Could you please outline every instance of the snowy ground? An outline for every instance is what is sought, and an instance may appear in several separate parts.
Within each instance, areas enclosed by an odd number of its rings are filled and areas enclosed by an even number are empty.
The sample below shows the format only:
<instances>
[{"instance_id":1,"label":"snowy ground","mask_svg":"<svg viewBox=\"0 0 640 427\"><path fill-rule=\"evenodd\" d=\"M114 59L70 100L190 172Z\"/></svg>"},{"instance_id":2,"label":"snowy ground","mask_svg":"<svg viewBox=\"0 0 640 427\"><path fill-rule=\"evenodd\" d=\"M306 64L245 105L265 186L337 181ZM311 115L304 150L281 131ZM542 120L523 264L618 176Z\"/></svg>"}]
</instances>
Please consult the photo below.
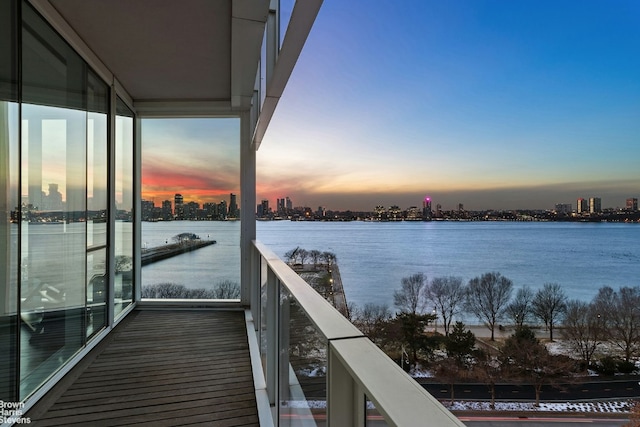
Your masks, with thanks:
<instances>
[{"instance_id":1,"label":"snowy ground","mask_svg":"<svg viewBox=\"0 0 640 427\"><path fill-rule=\"evenodd\" d=\"M572 412L605 413L628 413L633 402L629 400L622 401L590 402L543 403L537 408L532 402L496 402L496 411L522 411L545 412L557 412L568 413ZM467 410L480 411L487 411L491 410L489 402L457 401L452 402L444 400L443 405L452 411L463 411Z\"/></svg>"},{"instance_id":2,"label":"snowy ground","mask_svg":"<svg viewBox=\"0 0 640 427\"><path fill-rule=\"evenodd\" d=\"M592 402L541 403L537 408L532 402L496 402L496 411L531 412L582 413L612 413L623 414L629 412L633 402L629 400L622 401ZM489 402L465 401L443 401L442 404L451 411L491 411ZM281 407L292 408L296 408L321 409L326 407L326 401L290 401L281 403ZM369 409L373 409L371 402L368 402Z\"/></svg>"}]
</instances>

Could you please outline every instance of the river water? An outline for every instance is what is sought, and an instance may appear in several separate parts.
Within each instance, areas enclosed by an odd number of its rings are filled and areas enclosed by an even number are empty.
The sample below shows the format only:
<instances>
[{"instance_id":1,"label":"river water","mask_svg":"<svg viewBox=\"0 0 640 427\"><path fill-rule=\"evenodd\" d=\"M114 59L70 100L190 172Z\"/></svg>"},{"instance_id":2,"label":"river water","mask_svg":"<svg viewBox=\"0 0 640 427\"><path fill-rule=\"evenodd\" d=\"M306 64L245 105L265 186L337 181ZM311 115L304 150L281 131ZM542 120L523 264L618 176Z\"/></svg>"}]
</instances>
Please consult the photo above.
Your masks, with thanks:
<instances>
[{"instance_id":1,"label":"river water","mask_svg":"<svg viewBox=\"0 0 640 427\"><path fill-rule=\"evenodd\" d=\"M386 304L393 308L393 291L399 287L403 277L416 273L424 273L430 278L441 276L461 276L465 282L488 271L496 271L513 280L516 289L526 284L536 290L548 282L559 283L571 298L590 300L600 287L607 285L614 287L640 285L640 225L616 223L503 222L308 222L269 221L257 223L257 237L281 257L296 246L309 250L331 251L337 255L347 300L360 305L367 303ZM192 288L225 279L239 281L239 222L181 222L143 223L142 234L143 245L154 246L162 244L179 232L190 232L217 240L219 244L147 266L142 269L143 285L161 282L181 282Z\"/></svg>"}]
</instances>

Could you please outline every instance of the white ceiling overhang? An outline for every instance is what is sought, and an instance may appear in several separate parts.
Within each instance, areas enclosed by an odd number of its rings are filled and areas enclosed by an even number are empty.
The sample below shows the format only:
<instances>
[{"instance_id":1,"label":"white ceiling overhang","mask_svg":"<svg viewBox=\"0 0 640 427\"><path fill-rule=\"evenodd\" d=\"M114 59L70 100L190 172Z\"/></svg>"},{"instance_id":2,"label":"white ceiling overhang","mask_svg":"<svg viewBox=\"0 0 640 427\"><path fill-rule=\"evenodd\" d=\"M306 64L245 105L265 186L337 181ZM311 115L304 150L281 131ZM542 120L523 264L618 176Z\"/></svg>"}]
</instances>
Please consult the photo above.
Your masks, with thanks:
<instances>
[{"instance_id":1,"label":"white ceiling overhang","mask_svg":"<svg viewBox=\"0 0 640 427\"><path fill-rule=\"evenodd\" d=\"M250 109L254 88L270 0L30 0L36 7L102 77L124 89L140 115L159 115L164 116L229 114Z\"/></svg>"}]
</instances>

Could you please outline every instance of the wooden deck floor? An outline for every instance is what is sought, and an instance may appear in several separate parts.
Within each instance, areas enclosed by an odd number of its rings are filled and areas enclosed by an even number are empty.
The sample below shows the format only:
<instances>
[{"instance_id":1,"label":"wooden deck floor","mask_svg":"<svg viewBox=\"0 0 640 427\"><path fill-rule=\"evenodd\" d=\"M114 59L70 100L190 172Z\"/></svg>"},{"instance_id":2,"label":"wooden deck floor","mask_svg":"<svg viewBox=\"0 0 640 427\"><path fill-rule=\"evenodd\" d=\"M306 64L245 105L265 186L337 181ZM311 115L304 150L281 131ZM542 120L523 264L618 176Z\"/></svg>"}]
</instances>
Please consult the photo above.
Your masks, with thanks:
<instances>
[{"instance_id":1,"label":"wooden deck floor","mask_svg":"<svg viewBox=\"0 0 640 427\"><path fill-rule=\"evenodd\" d=\"M125 324L118 326L107 343L101 345L78 372L72 371L63 390L53 390L48 397L26 414L35 426L113 426L136 425L168 426L189 425L224 426L259 426L244 316L242 311L187 311L143 310L131 313Z\"/></svg>"}]
</instances>

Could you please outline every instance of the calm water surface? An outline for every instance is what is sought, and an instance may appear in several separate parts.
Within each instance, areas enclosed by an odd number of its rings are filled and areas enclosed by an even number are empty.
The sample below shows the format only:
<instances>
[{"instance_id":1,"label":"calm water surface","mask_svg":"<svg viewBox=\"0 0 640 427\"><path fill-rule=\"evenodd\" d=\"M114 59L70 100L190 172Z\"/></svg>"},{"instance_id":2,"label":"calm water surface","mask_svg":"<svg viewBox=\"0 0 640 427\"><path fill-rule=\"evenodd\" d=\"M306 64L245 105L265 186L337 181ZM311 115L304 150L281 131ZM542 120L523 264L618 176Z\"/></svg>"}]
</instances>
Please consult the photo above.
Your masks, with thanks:
<instances>
[{"instance_id":1,"label":"calm water surface","mask_svg":"<svg viewBox=\"0 0 640 427\"><path fill-rule=\"evenodd\" d=\"M392 306L393 291L398 288L403 277L420 272L430 277L454 275L462 277L465 282L486 272L496 271L513 280L516 287L528 285L535 289L548 282L560 283L571 298L590 300L601 286L608 285L615 287L640 285L640 224L588 223L455 222L393 222L381 223L359 222L306 222L273 221L257 223L257 238L280 256L297 246L310 250L331 251L337 255L347 299L360 305L370 302ZM143 267L143 284L161 281L181 282L193 287L223 279L239 280L239 222L183 222L143 223L143 244L156 247L180 232L191 232L219 241L216 245Z\"/></svg>"},{"instance_id":2,"label":"calm water surface","mask_svg":"<svg viewBox=\"0 0 640 427\"><path fill-rule=\"evenodd\" d=\"M516 287L528 285L535 289L548 282L560 283L569 297L590 300L601 286L608 285L615 287L640 285L640 224L595 223L449 222L392 222L380 223L358 222L335 223L278 221L258 223L258 239L267 244L280 256L297 246L307 249L329 250L336 253L348 300L361 305L368 302L392 304L393 291L398 288L403 277L421 272L430 277L454 275L462 277L465 282L486 272L497 271L511 279Z\"/></svg>"}]
</instances>

